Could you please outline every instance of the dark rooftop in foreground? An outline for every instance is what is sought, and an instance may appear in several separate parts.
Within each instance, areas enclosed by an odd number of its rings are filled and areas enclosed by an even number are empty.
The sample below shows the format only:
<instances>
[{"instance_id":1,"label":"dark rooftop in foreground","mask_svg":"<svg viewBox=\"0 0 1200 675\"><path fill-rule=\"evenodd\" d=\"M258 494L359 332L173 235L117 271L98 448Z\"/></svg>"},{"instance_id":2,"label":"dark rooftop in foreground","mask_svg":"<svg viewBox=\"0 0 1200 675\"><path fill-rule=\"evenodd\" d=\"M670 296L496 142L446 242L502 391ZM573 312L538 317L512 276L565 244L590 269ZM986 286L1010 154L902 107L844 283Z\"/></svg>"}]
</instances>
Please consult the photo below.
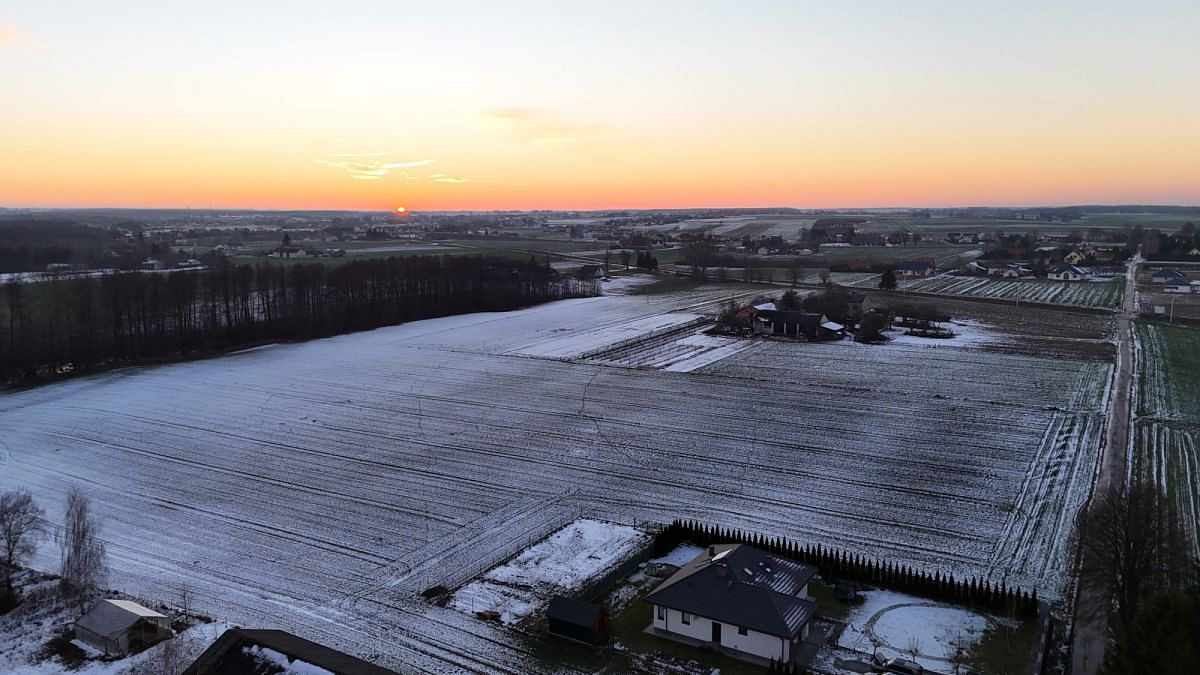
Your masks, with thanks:
<instances>
[{"instance_id":1,"label":"dark rooftop in foreground","mask_svg":"<svg viewBox=\"0 0 1200 675\"><path fill-rule=\"evenodd\" d=\"M233 628L226 631L185 671L183 675L278 675L289 671L286 666L257 655L263 648L281 654L295 665L297 661L324 669L338 675L399 675L393 671L375 665L344 653L280 630L257 630Z\"/></svg>"},{"instance_id":2,"label":"dark rooftop in foreground","mask_svg":"<svg viewBox=\"0 0 1200 675\"><path fill-rule=\"evenodd\" d=\"M740 544L711 546L644 598L647 602L787 639L794 637L814 614L817 606L813 600L795 597L816 573L816 569L809 565L771 555L752 547Z\"/></svg>"}]
</instances>

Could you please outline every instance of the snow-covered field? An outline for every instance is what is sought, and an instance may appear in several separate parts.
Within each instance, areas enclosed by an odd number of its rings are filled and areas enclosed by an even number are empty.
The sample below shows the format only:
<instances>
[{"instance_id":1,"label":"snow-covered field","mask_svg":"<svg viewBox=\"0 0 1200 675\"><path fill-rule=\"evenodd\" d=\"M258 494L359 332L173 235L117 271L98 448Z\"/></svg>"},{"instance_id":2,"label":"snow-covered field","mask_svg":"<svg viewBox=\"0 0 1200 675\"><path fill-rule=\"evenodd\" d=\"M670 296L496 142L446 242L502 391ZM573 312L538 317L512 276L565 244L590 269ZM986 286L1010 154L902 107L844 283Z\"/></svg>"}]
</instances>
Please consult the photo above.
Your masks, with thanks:
<instances>
[{"instance_id":1,"label":"snow-covered field","mask_svg":"<svg viewBox=\"0 0 1200 675\"><path fill-rule=\"evenodd\" d=\"M1070 548L1062 530L1088 488L1099 435L1106 363L978 350L981 341L1006 339L979 326L971 341L900 341L886 346L758 341L690 372L621 367L579 359L606 341L670 326L679 316L709 312L729 291L703 288L676 295L606 297L564 301L513 312L449 317L312 342L261 348L215 359L113 372L0 396L0 488L29 487L56 523L73 484L88 493L104 523L116 587L150 599L182 584L192 588L196 610L249 627L278 627L409 672L570 672L569 664L544 663L504 628L422 600L419 593L437 584L457 588L580 517L633 525L687 518L828 545L960 575L985 574L1053 596L1060 588ZM35 563L53 569L57 553L47 545Z\"/></svg>"},{"instance_id":2,"label":"snow-covered field","mask_svg":"<svg viewBox=\"0 0 1200 675\"><path fill-rule=\"evenodd\" d=\"M448 605L474 616L475 612L492 611L497 612L504 623L515 623L542 607L554 596L577 590L591 580L602 576L648 542L650 534L636 528L582 518L525 550L514 559L489 571L480 579L469 583L457 591Z\"/></svg>"},{"instance_id":3,"label":"snow-covered field","mask_svg":"<svg viewBox=\"0 0 1200 675\"><path fill-rule=\"evenodd\" d=\"M1139 323L1136 332L1138 364L1137 418L1133 429L1134 450L1130 469L1136 478L1153 482L1166 494L1187 538L1188 554L1200 559L1200 441L1200 376L1200 329Z\"/></svg>"},{"instance_id":4,"label":"snow-covered field","mask_svg":"<svg viewBox=\"0 0 1200 675\"><path fill-rule=\"evenodd\" d=\"M902 290L954 295L964 295L1011 300L1020 300L1069 305L1116 308L1121 301L1123 290L1123 280L1119 278L1088 281L1057 281L1041 279L1004 279L940 275L930 278L902 281L898 287Z\"/></svg>"},{"instance_id":5,"label":"snow-covered field","mask_svg":"<svg viewBox=\"0 0 1200 675\"><path fill-rule=\"evenodd\" d=\"M996 619L961 607L931 601L890 591L876 590L863 593L864 603L853 608L846 620L848 624L838 639L837 646L869 654L877 652L883 658L898 657L919 662L926 668L938 672L953 672L952 659L957 648L968 649Z\"/></svg>"}]
</instances>

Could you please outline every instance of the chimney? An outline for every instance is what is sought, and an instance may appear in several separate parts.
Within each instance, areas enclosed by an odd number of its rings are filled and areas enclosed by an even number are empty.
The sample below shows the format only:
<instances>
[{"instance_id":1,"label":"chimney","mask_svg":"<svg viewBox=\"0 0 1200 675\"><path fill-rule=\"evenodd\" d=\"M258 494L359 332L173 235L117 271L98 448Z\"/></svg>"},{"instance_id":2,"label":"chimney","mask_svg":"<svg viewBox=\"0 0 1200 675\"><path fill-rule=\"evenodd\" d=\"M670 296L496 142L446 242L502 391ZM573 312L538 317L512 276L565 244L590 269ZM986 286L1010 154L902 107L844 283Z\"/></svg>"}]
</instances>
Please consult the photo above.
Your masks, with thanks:
<instances>
[{"instance_id":1,"label":"chimney","mask_svg":"<svg viewBox=\"0 0 1200 675\"><path fill-rule=\"evenodd\" d=\"M711 544L708 548L708 556L711 558L715 556L715 546Z\"/></svg>"}]
</instances>

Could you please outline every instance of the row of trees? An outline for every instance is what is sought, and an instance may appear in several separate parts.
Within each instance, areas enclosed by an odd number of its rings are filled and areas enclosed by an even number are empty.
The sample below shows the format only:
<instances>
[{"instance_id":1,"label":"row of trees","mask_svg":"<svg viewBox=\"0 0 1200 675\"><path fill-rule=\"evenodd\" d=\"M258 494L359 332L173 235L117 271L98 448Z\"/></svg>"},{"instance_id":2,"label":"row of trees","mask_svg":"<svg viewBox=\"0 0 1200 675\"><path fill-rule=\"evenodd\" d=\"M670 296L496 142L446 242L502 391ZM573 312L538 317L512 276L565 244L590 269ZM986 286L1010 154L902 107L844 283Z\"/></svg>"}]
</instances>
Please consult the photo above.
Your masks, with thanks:
<instances>
[{"instance_id":1,"label":"row of trees","mask_svg":"<svg viewBox=\"0 0 1200 675\"><path fill-rule=\"evenodd\" d=\"M1097 495L1091 508L1081 517L1080 532L1084 562L1081 578L1080 611L1106 622L1117 640L1102 671L1108 675L1131 675L1135 673L1192 673L1200 659L1200 643L1195 639L1200 633L1200 562L1190 554L1192 537L1168 495L1156 483L1140 481Z\"/></svg>"},{"instance_id":2,"label":"row of trees","mask_svg":"<svg viewBox=\"0 0 1200 675\"><path fill-rule=\"evenodd\" d=\"M91 513L89 500L77 489L72 489L68 494L62 530L54 536L61 550L60 584L63 591L74 596L81 604L103 584L107 574L106 547L99 537L99 524ZM40 541L50 536L50 528L43 510L26 489L0 493L0 572L3 576L3 587L0 591L0 615L17 605L20 598L14 582L16 571L33 557Z\"/></svg>"},{"instance_id":3,"label":"row of trees","mask_svg":"<svg viewBox=\"0 0 1200 675\"><path fill-rule=\"evenodd\" d=\"M778 537L772 538L755 533L690 521L676 520L659 533L654 543L656 555L664 555L685 541L701 546L724 543L745 543L768 552L815 566L826 579L844 578L874 584L924 597L948 601L1013 616L1037 616L1039 604L1036 588L1032 593L1003 583L998 584L976 577L960 578L938 571L933 573L896 563L867 558L844 550L809 544L802 546L793 541Z\"/></svg>"},{"instance_id":4,"label":"row of trees","mask_svg":"<svg viewBox=\"0 0 1200 675\"><path fill-rule=\"evenodd\" d=\"M479 256L411 256L349 262L340 266L305 263L290 265L234 265L222 260L210 269L161 273L128 273L34 283L7 282L0 294L0 382L24 379L66 370L84 370L119 364L224 350L267 341L306 339L467 312L508 310L552 300L596 294L595 283L565 278L533 259L523 265L506 258Z\"/></svg>"}]
</instances>

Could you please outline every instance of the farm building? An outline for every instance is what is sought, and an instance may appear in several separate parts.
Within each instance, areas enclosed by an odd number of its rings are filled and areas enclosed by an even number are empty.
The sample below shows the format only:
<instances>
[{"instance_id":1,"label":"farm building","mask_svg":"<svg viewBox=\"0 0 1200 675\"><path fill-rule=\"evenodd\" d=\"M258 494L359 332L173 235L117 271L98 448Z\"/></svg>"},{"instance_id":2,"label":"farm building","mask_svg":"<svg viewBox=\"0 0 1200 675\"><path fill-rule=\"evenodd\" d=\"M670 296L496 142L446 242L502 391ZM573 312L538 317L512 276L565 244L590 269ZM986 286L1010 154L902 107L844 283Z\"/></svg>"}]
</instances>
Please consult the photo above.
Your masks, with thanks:
<instances>
[{"instance_id":1,"label":"farm building","mask_svg":"<svg viewBox=\"0 0 1200 675\"><path fill-rule=\"evenodd\" d=\"M756 333L764 335L774 335L792 337L801 337L813 340L820 339L820 325L828 321L827 317L821 314L793 311L758 309L755 315L753 327Z\"/></svg>"},{"instance_id":2,"label":"farm building","mask_svg":"<svg viewBox=\"0 0 1200 675\"><path fill-rule=\"evenodd\" d=\"M248 672L257 675L280 675L294 673L332 673L336 675L398 675L394 672L349 655L280 630L253 630L233 628L226 631L184 671L184 675L240 675Z\"/></svg>"},{"instance_id":3,"label":"farm building","mask_svg":"<svg viewBox=\"0 0 1200 675\"><path fill-rule=\"evenodd\" d=\"M1151 279L1153 283L1158 283L1163 284L1171 282L1186 280L1186 275L1178 270L1167 268L1160 268L1153 271L1151 275Z\"/></svg>"},{"instance_id":4,"label":"farm building","mask_svg":"<svg viewBox=\"0 0 1200 675\"><path fill-rule=\"evenodd\" d=\"M1063 258L1063 262L1069 265L1078 265L1083 264L1086 260L1086 256L1078 250L1070 250Z\"/></svg>"},{"instance_id":5,"label":"farm building","mask_svg":"<svg viewBox=\"0 0 1200 675\"><path fill-rule=\"evenodd\" d=\"M1196 292L1200 289L1194 282L1189 282L1185 280L1178 281L1171 281L1164 284L1163 288L1166 293L1182 293L1184 294Z\"/></svg>"},{"instance_id":6,"label":"farm building","mask_svg":"<svg viewBox=\"0 0 1200 675\"><path fill-rule=\"evenodd\" d=\"M811 566L774 556L745 545L712 545L644 598L652 607L652 630L655 634L689 643L699 642L735 654L790 662L808 634L808 624L818 605L807 596L808 583L817 571Z\"/></svg>"},{"instance_id":7,"label":"farm building","mask_svg":"<svg viewBox=\"0 0 1200 675\"><path fill-rule=\"evenodd\" d=\"M1078 281L1086 279L1089 274L1086 270L1070 264L1059 264L1049 267L1047 274L1048 279L1067 281Z\"/></svg>"},{"instance_id":8,"label":"farm building","mask_svg":"<svg viewBox=\"0 0 1200 675\"><path fill-rule=\"evenodd\" d=\"M271 252L271 257L283 258L306 257L306 253L301 247L289 245L285 245L276 248Z\"/></svg>"},{"instance_id":9,"label":"farm building","mask_svg":"<svg viewBox=\"0 0 1200 675\"><path fill-rule=\"evenodd\" d=\"M173 636L168 617L131 601L106 599L98 602L85 614L75 622L74 631L75 638L95 648L107 656L123 656L143 649Z\"/></svg>"},{"instance_id":10,"label":"farm building","mask_svg":"<svg viewBox=\"0 0 1200 675\"><path fill-rule=\"evenodd\" d=\"M597 605L566 597L554 597L549 604L547 612L549 633L588 644L597 645L606 643L611 635L611 628L608 615L603 608Z\"/></svg>"},{"instance_id":11,"label":"farm building","mask_svg":"<svg viewBox=\"0 0 1200 675\"><path fill-rule=\"evenodd\" d=\"M989 275L1012 279L1033 276L1033 270L1023 265L1014 263L990 268L988 271Z\"/></svg>"},{"instance_id":12,"label":"farm building","mask_svg":"<svg viewBox=\"0 0 1200 675\"><path fill-rule=\"evenodd\" d=\"M926 261L902 261L898 267L898 271L901 276L910 277L925 277L932 273L935 269L933 263Z\"/></svg>"}]
</instances>

